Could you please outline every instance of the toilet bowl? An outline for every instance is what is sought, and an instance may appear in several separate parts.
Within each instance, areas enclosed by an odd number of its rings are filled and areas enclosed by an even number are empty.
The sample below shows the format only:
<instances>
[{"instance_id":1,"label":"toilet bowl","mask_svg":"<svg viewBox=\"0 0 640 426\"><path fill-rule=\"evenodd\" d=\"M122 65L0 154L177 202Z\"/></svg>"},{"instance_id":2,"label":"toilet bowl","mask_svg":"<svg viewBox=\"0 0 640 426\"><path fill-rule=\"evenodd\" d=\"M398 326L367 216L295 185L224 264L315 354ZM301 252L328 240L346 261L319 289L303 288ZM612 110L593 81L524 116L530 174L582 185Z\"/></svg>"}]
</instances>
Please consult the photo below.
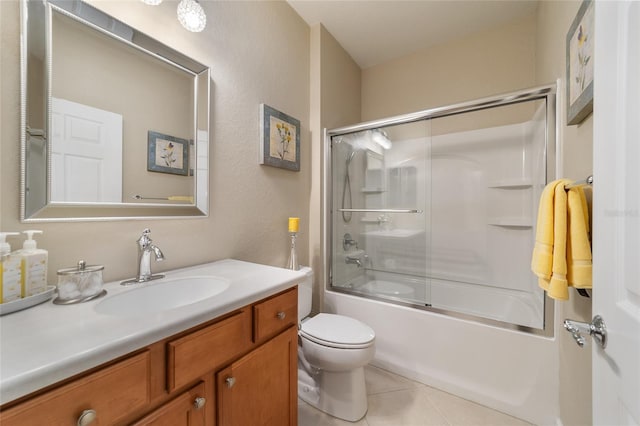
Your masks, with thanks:
<instances>
[{"instance_id":1,"label":"toilet bowl","mask_svg":"<svg viewBox=\"0 0 640 426\"><path fill-rule=\"evenodd\" d=\"M375 353L375 333L369 326L353 318L340 315L322 313L307 319L311 309L311 299L313 279L313 271L309 268L305 268L307 272L305 279L299 286L299 316L302 320L299 325L298 372L298 396L304 401L334 417L354 422L365 416L367 409L367 398L364 374L364 366L372 360Z\"/></svg>"}]
</instances>

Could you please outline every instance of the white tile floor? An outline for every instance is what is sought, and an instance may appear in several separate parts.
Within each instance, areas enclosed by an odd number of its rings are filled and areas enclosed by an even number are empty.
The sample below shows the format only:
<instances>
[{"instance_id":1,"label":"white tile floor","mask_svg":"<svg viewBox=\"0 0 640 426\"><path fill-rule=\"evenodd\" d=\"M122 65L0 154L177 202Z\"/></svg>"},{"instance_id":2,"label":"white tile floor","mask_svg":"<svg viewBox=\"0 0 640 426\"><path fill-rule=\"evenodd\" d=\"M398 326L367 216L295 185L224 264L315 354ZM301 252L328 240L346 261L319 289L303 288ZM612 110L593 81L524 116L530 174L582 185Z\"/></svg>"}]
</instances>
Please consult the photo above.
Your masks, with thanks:
<instances>
[{"instance_id":1,"label":"white tile floor","mask_svg":"<svg viewBox=\"0 0 640 426\"><path fill-rule=\"evenodd\" d=\"M480 426L522 426L531 424L524 421L402 377L372 366L366 366L365 372L368 400L368 412L363 419L355 423L339 420L321 412L300 400L298 404L298 426L423 426L432 425L455 426Z\"/></svg>"}]
</instances>

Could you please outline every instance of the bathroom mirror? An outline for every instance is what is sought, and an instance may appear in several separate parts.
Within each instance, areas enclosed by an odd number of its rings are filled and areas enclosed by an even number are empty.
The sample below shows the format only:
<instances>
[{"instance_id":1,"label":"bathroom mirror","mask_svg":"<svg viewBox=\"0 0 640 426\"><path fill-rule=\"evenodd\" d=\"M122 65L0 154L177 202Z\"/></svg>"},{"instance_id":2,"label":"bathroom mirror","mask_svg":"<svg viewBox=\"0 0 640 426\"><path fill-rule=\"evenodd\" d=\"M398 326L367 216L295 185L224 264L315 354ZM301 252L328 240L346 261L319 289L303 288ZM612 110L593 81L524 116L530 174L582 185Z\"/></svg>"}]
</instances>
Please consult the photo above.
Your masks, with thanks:
<instances>
[{"instance_id":1,"label":"bathroom mirror","mask_svg":"<svg viewBox=\"0 0 640 426\"><path fill-rule=\"evenodd\" d=\"M108 220L161 217L208 216L208 168L210 71L208 67L197 62L80 0L21 0L22 43L21 48L21 221L26 222L84 220Z\"/></svg>"}]
</instances>

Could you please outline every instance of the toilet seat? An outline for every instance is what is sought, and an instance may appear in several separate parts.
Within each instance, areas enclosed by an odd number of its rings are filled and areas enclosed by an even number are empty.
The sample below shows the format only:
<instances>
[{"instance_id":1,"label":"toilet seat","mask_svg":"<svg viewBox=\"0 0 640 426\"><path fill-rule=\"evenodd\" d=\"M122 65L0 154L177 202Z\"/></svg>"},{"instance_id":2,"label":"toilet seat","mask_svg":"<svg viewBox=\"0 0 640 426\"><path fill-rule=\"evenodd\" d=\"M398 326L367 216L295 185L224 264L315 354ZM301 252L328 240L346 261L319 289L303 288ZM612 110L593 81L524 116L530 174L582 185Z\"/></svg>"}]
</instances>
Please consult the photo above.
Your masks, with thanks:
<instances>
[{"instance_id":1,"label":"toilet seat","mask_svg":"<svg viewBox=\"0 0 640 426\"><path fill-rule=\"evenodd\" d=\"M301 323L299 334L304 338L321 345L335 348L350 349L356 349L365 348L371 346L375 338L375 333L369 326L353 318L340 315L321 313Z\"/></svg>"}]
</instances>

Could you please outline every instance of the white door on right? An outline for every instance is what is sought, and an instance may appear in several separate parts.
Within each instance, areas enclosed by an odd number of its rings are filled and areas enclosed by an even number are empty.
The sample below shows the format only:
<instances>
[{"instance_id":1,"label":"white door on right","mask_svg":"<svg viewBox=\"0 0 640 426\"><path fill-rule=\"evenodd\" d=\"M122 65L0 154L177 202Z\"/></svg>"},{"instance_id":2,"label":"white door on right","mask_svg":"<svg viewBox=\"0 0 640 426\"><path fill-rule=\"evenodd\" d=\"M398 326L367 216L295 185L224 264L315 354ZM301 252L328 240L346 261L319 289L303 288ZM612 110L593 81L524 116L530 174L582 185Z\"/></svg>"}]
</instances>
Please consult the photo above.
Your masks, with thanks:
<instances>
[{"instance_id":1,"label":"white door on right","mask_svg":"<svg viewBox=\"0 0 640 426\"><path fill-rule=\"evenodd\" d=\"M595 425L640 425L640 2L631 0L619 1L595 1L594 97L594 176L593 199L593 254L594 270L593 313L602 317L607 326L608 340L605 350L593 343L593 421Z\"/></svg>"}]
</instances>

